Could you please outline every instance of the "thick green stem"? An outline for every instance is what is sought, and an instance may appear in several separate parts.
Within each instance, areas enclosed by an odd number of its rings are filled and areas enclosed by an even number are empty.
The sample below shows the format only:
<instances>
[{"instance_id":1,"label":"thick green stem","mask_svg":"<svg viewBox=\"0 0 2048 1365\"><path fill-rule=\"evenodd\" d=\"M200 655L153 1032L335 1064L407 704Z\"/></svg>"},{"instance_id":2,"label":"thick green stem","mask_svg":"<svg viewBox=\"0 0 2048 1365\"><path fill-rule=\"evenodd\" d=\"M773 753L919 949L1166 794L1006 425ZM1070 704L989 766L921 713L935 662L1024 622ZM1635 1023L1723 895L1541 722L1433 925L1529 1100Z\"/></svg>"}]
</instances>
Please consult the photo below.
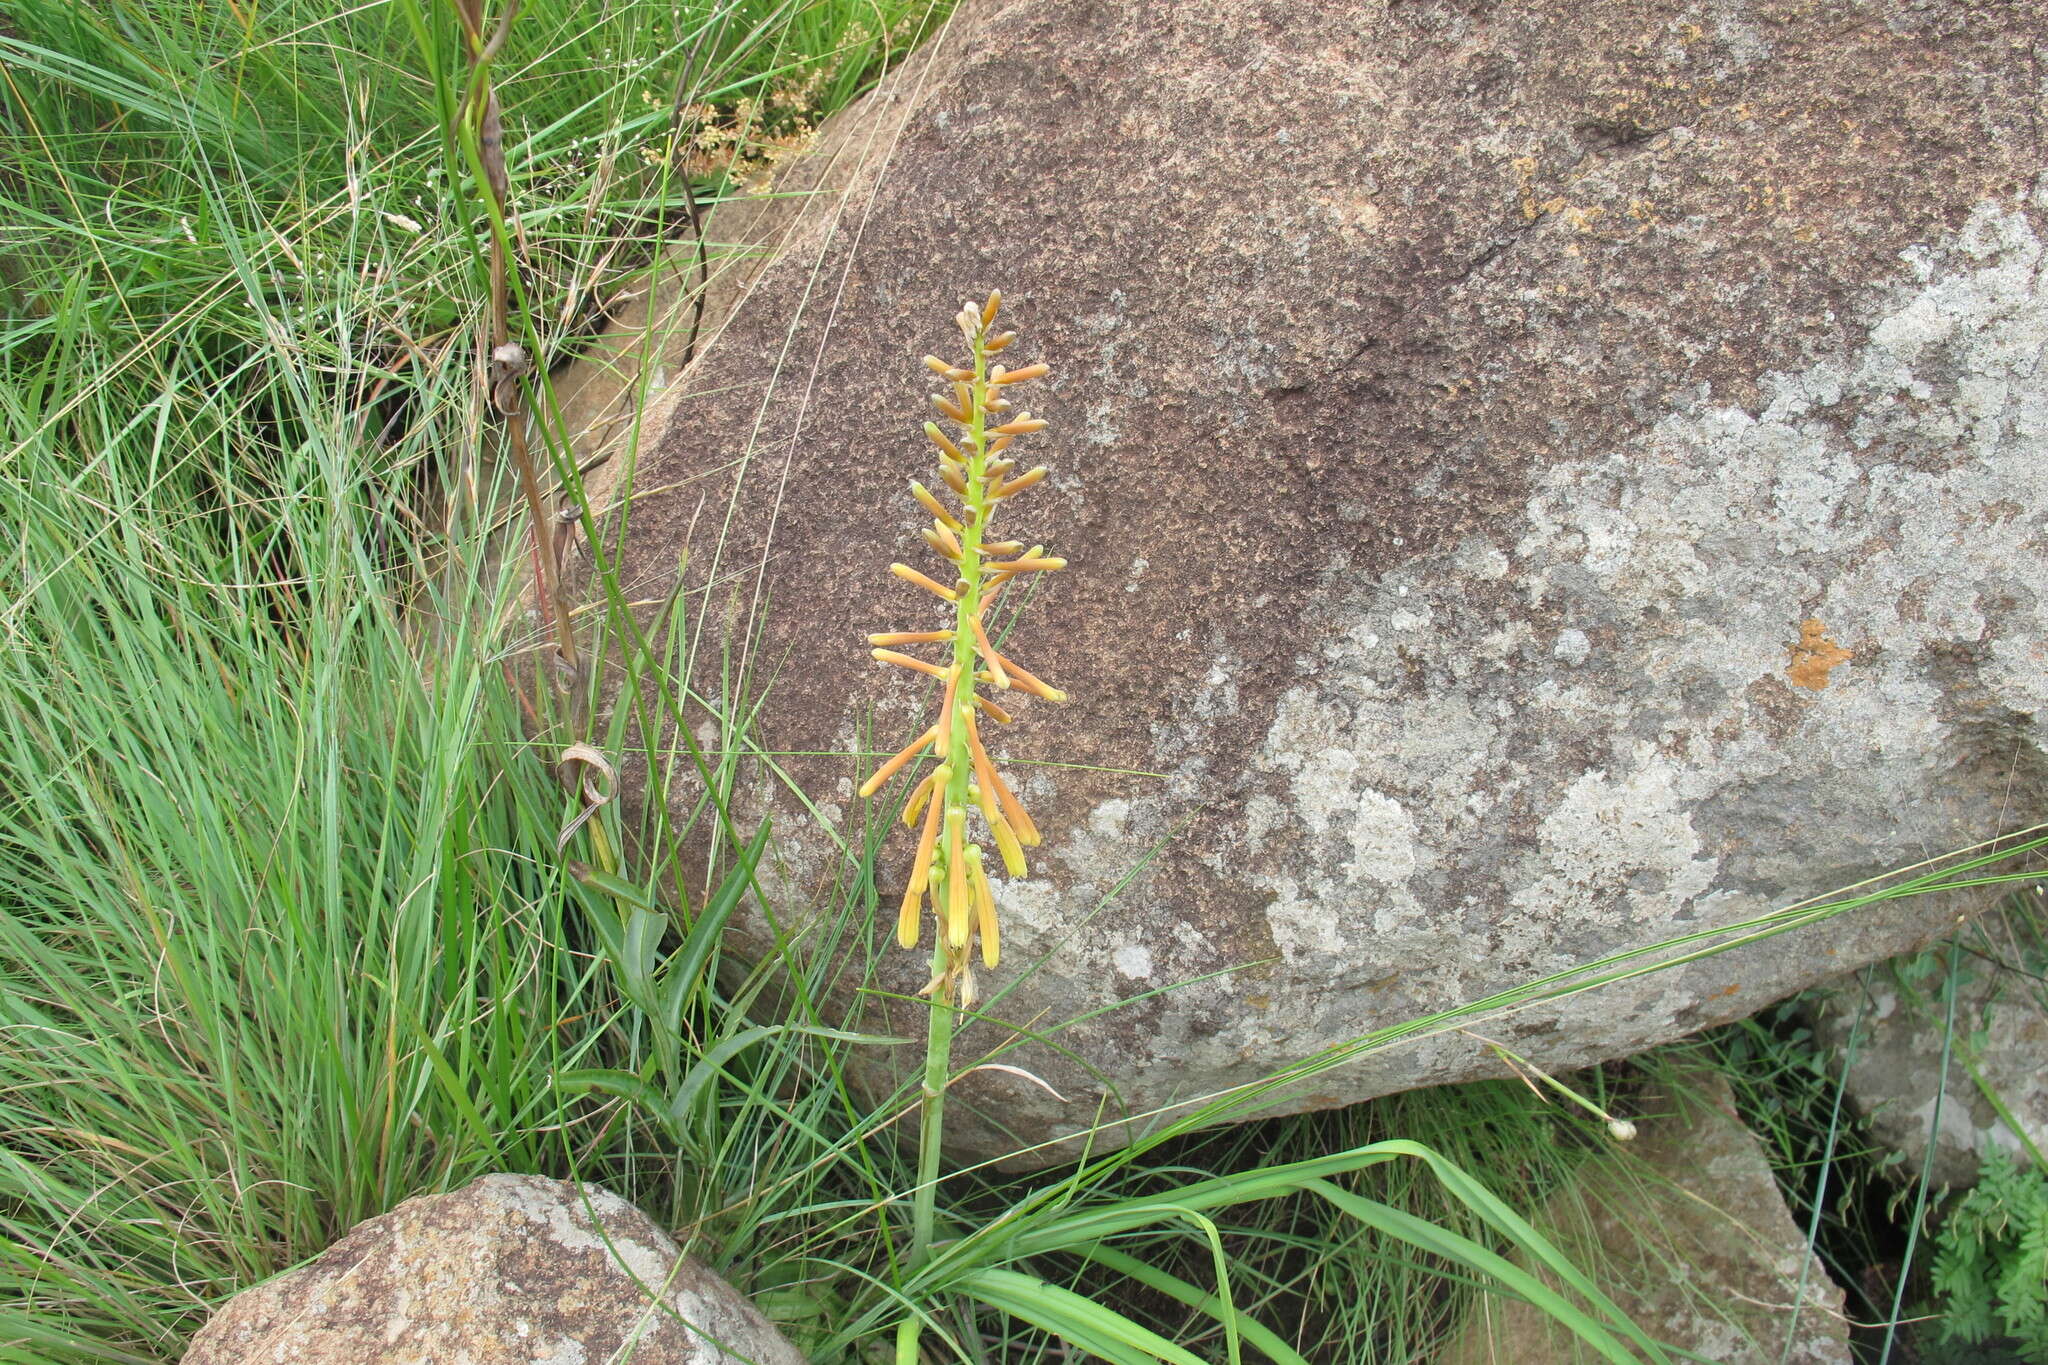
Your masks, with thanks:
<instances>
[{"instance_id":1,"label":"thick green stem","mask_svg":"<svg viewBox=\"0 0 2048 1365\"><path fill-rule=\"evenodd\" d=\"M939 1160L942 1146L944 1099L950 1075L950 1055L955 1012L949 989L943 984L934 993L920 1097L919 1159L912 1215L912 1241L908 1265L911 1271L920 1269L929 1257L934 1222ZM935 972L940 969L945 953L943 941L934 958Z\"/></svg>"}]
</instances>

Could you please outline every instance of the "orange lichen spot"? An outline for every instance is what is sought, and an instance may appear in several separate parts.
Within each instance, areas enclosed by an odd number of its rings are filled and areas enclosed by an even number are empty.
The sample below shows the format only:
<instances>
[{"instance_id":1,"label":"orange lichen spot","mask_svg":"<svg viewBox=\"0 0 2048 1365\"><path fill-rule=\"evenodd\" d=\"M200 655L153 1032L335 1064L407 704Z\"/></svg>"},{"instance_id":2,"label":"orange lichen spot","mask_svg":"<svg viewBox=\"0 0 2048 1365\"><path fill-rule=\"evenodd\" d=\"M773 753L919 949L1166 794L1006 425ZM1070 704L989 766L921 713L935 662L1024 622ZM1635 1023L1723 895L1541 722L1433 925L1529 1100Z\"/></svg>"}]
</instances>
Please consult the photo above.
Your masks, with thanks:
<instances>
[{"instance_id":1,"label":"orange lichen spot","mask_svg":"<svg viewBox=\"0 0 2048 1365\"><path fill-rule=\"evenodd\" d=\"M1786 672L1788 678L1794 685L1818 691L1827 687L1831 670L1853 658L1851 651L1843 648L1830 638L1823 623L1818 618L1807 618L1800 623L1800 639L1789 647L1790 659Z\"/></svg>"}]
</instances>

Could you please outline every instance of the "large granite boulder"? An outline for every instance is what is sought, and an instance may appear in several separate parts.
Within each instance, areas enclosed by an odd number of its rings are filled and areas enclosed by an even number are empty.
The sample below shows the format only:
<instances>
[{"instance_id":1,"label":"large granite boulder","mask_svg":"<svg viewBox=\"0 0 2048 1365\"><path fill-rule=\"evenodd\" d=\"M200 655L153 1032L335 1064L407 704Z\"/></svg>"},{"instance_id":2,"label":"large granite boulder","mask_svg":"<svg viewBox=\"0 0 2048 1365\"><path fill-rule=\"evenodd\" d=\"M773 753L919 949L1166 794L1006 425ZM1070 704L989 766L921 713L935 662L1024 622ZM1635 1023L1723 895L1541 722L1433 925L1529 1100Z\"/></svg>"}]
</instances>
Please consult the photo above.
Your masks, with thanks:
<instances>
[{"instance_id":1,"label":"large granite boulder","mask_svg":"<svg viewBox=\"0 0 2048 1365\"><path fill-rule=\"evenodd\" d=\"M1908 3L1433 3L1385 5L966 3L947 32L822 138L769 263L712 346L670 381L641 453L622 574L636 600L662 601L685 549L703 696L742 676L768 691L753 738L777 759L740 792L740 817L777 816L781 927L860 888L858 777L921 725L934 696L868 661L862 635L916 622L927 602L885 568L916 545L907 480L928 477L921 354L944 350L962 296L1000 285L1024 356L1055 371L1029 405L1056 422L1035 455L1057 471L1019 525L1070 560L1012 637L1019 657L1075 700L1029 707L1000 743L1046 836L1028 879L1000 887L1006 951L997 1015L1038 1029L1097 1013L1009 1059L1054 1085L991 1069L963 1081L951 1134L970 1152L1076 1133L1113 1086L1112 1119L1250 1081L1290 1058L1618 951L1723 926L1994 833L2040 799L2048 676L2048 345L2039 66L2048 10ZM1908 902L1491 1023L1488 1034L1544 1067L1572 1067L1674 1038L1928 939L1959 906ZM1471 1038L1443 1032L1363 1059L1286 1103L1329 1104L1497 1071ZM900 829L877 867L879 985L914 991L926 962L886 945L909 850ZM873 1026L914 1030L920 1012L870 995ZM738 930L755 952L772 942L758 915ZM961 1050L1008 1036L978 1024Z\"/></svg>"},{"instance_id":2,"label":"large granite boulder","mask_svg":"<svg viewBox=\"0 0 2048 1365\"><path fill-rule=\"evenodd\" d=\"M802 1365L803 1357L755 1308L708 1269L686 1256L646 1216L606 1189L522 1175L483 1176L457 1192L411 1199L383 1216L365 1221L316 1260L234 1297L206 1324L184 1358L184 1365L562 1365L633 1361L638 1365Z\"/></svg>"}]
</instances>

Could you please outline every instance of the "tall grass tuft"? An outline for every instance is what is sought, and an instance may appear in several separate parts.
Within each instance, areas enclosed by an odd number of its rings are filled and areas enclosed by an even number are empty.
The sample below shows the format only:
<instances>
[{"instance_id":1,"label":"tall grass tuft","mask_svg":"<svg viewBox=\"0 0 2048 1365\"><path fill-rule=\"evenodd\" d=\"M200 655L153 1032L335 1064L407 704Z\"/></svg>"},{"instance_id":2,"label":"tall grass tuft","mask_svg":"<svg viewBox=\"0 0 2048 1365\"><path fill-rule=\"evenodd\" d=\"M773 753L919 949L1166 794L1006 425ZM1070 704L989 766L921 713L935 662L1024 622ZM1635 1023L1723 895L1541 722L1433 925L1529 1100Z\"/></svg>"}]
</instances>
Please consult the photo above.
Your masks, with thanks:
<instances>
[{"instance_id":1,"label":"tall grass tuft","mask_svg":"<svg viewBox=\"0 0 2048 1365\"><path fill-rule=\"evenodd\" d=\"M574 809L530 736L531 642L501 636L516 589L488 552L504 484L485 447L474 342L487 295L473 189L445 132L462 75L461 25L443 3L95 6L20 0L0 26L0 500L11 531L0 564L0 1237L0 1359L174 1360L210 1305L321 1250L353 1222L491 1168L591 1173L660 1194L672 1165L642 1179L638 1128L559 1085L561 1074L632 1052L612 987L593 974L589 890L564 874L556 839ZM534 0L495 59L529 298L521 326L543 364L557 360L691 223L691 197L714 201L800 124L854 93L927 7L776 2L661 5ZM680 167L677 138L708 149Z\"/></svg>"}]
</instances>

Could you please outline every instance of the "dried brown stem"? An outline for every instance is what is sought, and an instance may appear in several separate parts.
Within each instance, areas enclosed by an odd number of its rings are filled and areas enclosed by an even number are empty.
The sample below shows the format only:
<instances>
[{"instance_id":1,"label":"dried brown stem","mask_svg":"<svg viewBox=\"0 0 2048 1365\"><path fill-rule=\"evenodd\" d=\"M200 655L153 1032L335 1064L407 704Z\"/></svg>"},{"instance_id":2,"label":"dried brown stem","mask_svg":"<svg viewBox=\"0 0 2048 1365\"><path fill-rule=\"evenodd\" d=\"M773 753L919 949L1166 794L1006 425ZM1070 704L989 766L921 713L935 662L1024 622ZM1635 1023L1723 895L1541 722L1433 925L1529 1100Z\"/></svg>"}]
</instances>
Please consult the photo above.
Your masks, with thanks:
<instances>
[{"instance_id":1,"label":"dried brown stem","mask_svg":"<svg viewBox=\"0 0 2048 1365\"><path fill-rule=\"evenodd\" d=\"M490 228L490 279L489 386L490 406L504 421L507 451L521 488L531 528L537 597L554 630L559 661L573 674L579 662L570 617L561 589L561 562L554 518L547 513L538 470L529 447L521 381L533 371L534 363L524 347L511 338L509 178L504 155L502 114L490 77L490 64L505 45L522 0L508 0L487 39L481 0L455 0L454 6L467 40L471 77L462 118L463 126L473 131L480 184Z\"/></svg>"}]
</instances>

